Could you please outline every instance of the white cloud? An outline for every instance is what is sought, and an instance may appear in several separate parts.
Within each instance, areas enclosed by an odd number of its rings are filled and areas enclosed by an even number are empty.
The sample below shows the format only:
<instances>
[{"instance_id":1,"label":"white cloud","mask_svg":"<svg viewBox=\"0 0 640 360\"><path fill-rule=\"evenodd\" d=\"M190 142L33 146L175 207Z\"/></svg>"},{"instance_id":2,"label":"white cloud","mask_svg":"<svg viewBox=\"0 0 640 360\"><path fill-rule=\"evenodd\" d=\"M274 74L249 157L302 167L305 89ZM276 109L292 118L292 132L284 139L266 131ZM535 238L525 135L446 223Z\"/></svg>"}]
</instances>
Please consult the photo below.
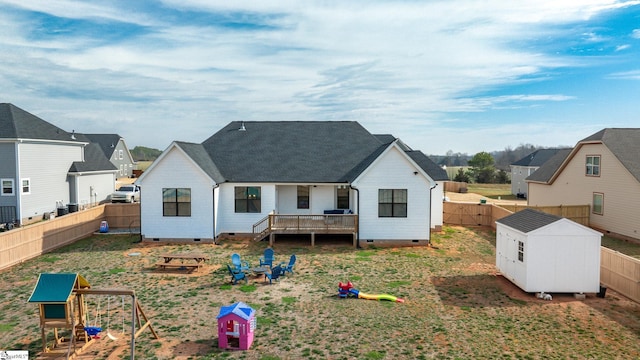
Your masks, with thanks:
<instances>
[{"instance_id":1,"label":"white cloud","mask_svg":"<svg viewBox=\"0 0 640 360\"><path fill-rule=\"evenodd\" d=\"M574 58L549 54L525 43L534 38L552 38L564 30L561 25L589 19L605 9L635 5L638 1L584 0L558 0L505 2L501 0L477 2L443 1L439 2L327 1L262 1L162 0L163 8L135 10L129 2L39 1L0 0L1 8L16 8L92 23L117 22L143 28L134 38L102 39L86 35L28 36L32 29L25 13L20 18L0 9L0 80L3 84L0 97L31 112L50 116L58 126L84 132L111 131L122 132L130 146L143 145L164 148L171 140L201 141L231 120L357 120L374 132L391 132L410 137L431 131L431 127L444 123L461 124L455 113L522 108L574 100L576 96L551 90L528 93L519 89L508 95L477 95L504 85L520 84L552 76L554 70L576 65ZM265 26L237 28L205 21L179 22L177 14L185 10L207 16L233 16L234 20L255 19ZM587 33L588 38L598 42L606 40L595 33ZM632 36L640 38L636 29Z\"/></svg>"}]
</instances>

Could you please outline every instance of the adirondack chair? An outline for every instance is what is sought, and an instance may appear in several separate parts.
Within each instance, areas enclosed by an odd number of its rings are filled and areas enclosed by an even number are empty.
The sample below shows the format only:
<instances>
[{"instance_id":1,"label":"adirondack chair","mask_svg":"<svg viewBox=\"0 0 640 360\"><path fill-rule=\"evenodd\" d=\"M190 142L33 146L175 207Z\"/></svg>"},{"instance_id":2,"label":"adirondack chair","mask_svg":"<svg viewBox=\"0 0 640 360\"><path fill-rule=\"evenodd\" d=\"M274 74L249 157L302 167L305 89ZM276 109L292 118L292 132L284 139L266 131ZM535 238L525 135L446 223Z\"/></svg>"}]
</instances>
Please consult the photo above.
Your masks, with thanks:
<instances>
[{"instance_id":1,"label":"adirondack chair","mask_svg":"<svg viewBox=\"0 0 640 360\"><path fill-rule=\"evenodd\" d=\"M260 266L269 266L270 268L273 266L274 256L274 251L272 248L268 248L264 250L264 254L260 259Z\"/></svg>"},{"instance_id":2,"label":"adirondack chair","mask_svg":"<svg viewBox=\"0 0 640 360\"><path fill-rule=\"evenodd\" d=\"M251 269L250 264L246 261L241 259L240 255L236 253L234 253L231 258L234 269L240 271L245 271Z\"/></svg>"},{"instance_id":3,"label":"adirondack chair","mask_svg":"<svg viewBox=\"0 0 640 360\"><path fill-rule=\"evenodd\" d=\"M234 271L231 266L227 263L227 267L230 274L232 278L231 279L232 283L235 284L242 280L245 280L245 283L248 283L248 278L247 278L245 273L241 271Z\"/></svg>"},{"instance_id":4,"label":"adirondack chair","mask_svg":"<svg viewBox=\"0 0 640 360\"><path fill-rule=\"evenodd\" d=\"M280 266L282 266L283 275L286 275L287 272L293 274L293 268L297 259L295 254L292 254L290 258L289 263L287 264L284 262L280 263Z\"/></svg>"},{"instance_id":5,"label":"adirondack chair","mask_svg":"<svg viewBox=\"0 0 640 360\"><path fill-rule=\"evenodd\" d=\"M279 278L282 274L282 267L279 265L276 266L271 269L271 273L265 273L266 278L270 279L269 280L269 282L271 285L273 280L279 281Z\"/></svg>"}]
</instances>

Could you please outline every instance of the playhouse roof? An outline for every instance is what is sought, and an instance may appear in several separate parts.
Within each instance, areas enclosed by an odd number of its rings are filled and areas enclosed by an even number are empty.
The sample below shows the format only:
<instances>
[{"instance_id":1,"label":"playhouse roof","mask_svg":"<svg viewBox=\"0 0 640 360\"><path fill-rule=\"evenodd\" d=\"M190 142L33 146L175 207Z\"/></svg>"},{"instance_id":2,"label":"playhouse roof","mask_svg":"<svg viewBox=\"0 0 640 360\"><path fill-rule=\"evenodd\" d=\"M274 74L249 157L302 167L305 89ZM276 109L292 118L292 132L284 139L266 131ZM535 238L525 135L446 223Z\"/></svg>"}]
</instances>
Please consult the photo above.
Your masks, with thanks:
<instances>
[{"instance_id":1,"label":"playhouse roof","mask_svg":"<svg viewBox=\"0 0 640 360\"><path fill-rule=\"evenodd\" d=\"M28 301L32 303L64 303L68 301L74 289L83 288L89 288L90 285L86 279L80 275L75 273L43 273L39 275L38 281Z\"/></svg>"},{"instance_id":2,"label":"playhouse roof","mask_svg":"<svg viewBox=\"0 0 640 360\"><path fill-rule=\"evenodd\" d=\"M238 302L231 305L226 306L222 306L219 314L216 319L219 319L228 315L234 314L246 320L249 320L255 311L255 310L250 307L246 304L242 302Z\"/></svg>"}]
</instances>

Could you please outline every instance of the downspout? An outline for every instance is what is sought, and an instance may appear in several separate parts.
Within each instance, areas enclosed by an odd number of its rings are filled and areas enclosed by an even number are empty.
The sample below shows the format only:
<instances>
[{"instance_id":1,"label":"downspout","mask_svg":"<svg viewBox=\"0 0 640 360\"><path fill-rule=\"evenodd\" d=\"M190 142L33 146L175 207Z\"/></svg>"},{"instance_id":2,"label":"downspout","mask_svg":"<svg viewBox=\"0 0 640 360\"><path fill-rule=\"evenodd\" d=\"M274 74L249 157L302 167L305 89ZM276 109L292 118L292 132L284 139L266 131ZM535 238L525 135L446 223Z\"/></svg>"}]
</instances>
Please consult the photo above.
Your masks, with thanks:
<instances>
[{"instance_id":1,"label":"downspout","mask_svg":"<svg viewBox=\"0 0 640 360\"><path fill-rule=\"evenodd\" d=\"M429 213L428 220L428 242L427 246L430 246L431 242L431 236L430 238L431 230L431 226L432 212L433 192L432 192L434 188L438 186L437 182L434 182L434 185L429 189L430 193Z\"/></svg>"},{"instance_id":2,"label":"downspout","mask_svg":"<svg viewBox=\"0 0 640 360\"><path fill-rule=\"evenodd\" d=\"M212 235L214 243L214 245L218 245L216 239L216 213L215 194L215 190L220 186L217 182L212 189L212 228L213 232Z\"/></svg>"},{"instance_id":3,"label":"downspout","mask_svg":"<svg viewBox=\"0 0 640 360\"><path fill-rule=\"evenodd\" d=\"M15 156L16 172L14 182L15 180L14 186L14 190L16 198L16 219L13 219L14 225L17 221L18 226L22 226L22 206L21 183L20 154L19 155L20 147L20 143L22 143L22 140L18 140L20 141L15 143Z\"/></svg>"},{"instance_id":4,"label":"downspout","mask_svg":"<svg viewBox=\"0 0 640 360\"><path fill-rule=\"evenodd\" d=\"M361 248L359 242L359 232L360 228L359 224L360 218L359 210L360 208L360 204L359 189L354 187L350 184L349 185L350 189L355 190L357 195L356 197L356 201L357 213L356 211L358 221L357 226L358 230L356 233L356 248L359 249Z\"/></svg>"},{"instance_id":5,"label":"downspout","mask_svg":"<svg viewBox=\"0 0 640 360\"><path fill-rule=\"evenodd\" d=\"M141 243L143 240L143 235L142 228L143 230L142 223L142 205L143 203L142 198L142 194L143 190L141 186L140 188L140 192L139 197L140 195L139 206L139 217L140 227L139 242ZM97 197L96 195L96 199L97 201Z\"/></svg>"}]
</instances>

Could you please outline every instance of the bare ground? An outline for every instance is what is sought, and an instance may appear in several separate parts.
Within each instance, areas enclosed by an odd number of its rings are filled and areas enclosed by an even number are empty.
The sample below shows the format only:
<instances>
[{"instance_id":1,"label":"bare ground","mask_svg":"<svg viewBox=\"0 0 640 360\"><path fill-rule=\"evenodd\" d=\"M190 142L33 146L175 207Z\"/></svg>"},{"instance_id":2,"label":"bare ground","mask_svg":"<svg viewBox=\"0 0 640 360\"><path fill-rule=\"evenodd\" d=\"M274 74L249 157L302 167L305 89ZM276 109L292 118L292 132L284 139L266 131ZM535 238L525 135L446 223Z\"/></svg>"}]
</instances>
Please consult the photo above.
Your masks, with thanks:
<instances>
[{"instance_id":1,"label":"bare ground","mask_svg":"<svg viewBox=\"0 0 640 360\"><path fill-rule=\"evenodd\" d=\"M245 359L401 359L468 358L542 359L557 358L640 358L640 306L609 289L604 299L591 294L581 302L570 294L553 294L553 301L544 301L522 291L495 271L494 232L484 228L445 227L442 233L433 235L433 247L353 249L348 239L318 239L316 248L310 248L306 238L279 239L274 246L279 261L285 261L292 252L299 255L294 274L271 286L260 277L251 277L248 284L230 285L226 265L234 251L255 265L266 244L243 240L223 240L221 245L168 245L137 243L135 238L124 236L96 236L0 273L0 350L28 349L33 357L41 348L37 309L26 302L40 272L77 272L87 278L94 288L123 287L134 289L160 338L155 341L147 331L138 338L135 351L137 359L207 359L222 358ZM256 310L258 321L255 340L249 352L217 349L216 319L220 306L243 300ZM119 335L119 341L111 341L104 336L84 354L85 359L128 359L130 348L122 329L123 319L120 298L110 298L110 315L105 313L107 299L90 298L90 320L95 321L97 305L101 305L102 327L109 318L111 331ZM212 258L200 272L160 271L152 266L164 252L205 252ZM351 280L360 291L373 294L386 293L403 298L405 303L337 298L337 282Z\"/></svg>"}]
</instances>

